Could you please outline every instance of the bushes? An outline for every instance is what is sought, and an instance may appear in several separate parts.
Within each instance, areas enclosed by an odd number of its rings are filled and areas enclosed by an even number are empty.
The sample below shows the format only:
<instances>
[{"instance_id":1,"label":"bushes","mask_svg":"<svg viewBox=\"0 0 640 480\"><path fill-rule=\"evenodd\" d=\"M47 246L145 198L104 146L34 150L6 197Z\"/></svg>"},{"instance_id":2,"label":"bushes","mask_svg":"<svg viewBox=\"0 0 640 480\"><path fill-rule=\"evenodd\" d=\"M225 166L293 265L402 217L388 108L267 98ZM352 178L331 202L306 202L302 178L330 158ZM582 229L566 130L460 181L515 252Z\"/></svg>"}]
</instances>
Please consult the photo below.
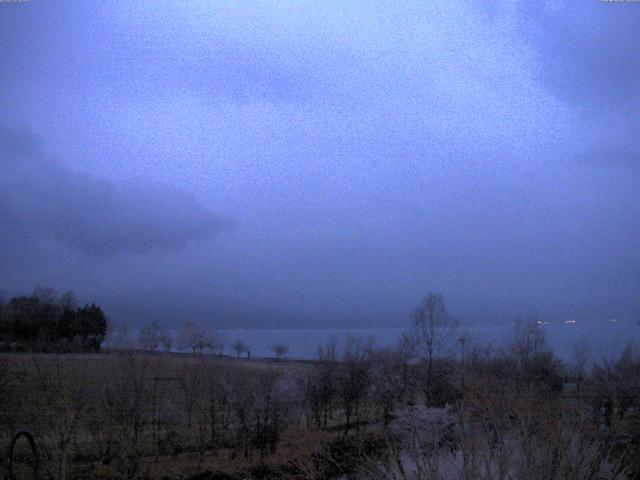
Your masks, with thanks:
<instances>
[{"instance_id":1,"label":"bushes","mask_svg":"<svg viewBox=\"0 0 640 480\"><path fill-rule=\"evenodd\" d=\"M443 408L447 405L452 405L462 396L462 392L453 386L450 380L453 368L445 362L435 362L432 368L432 372L430 376L422 385L423 394L426 406L437 408Z\"/></svg>"},{"instance_id":2,"label":"bushes","mask_svg":"<svg viewBox=\"0 0 640 480\"><path fill-rule=\"evenodd\" d=\"M363 478L461 478L468 479L521 478L525 479L612 478L617 468L630 479L638 472L638 418L634 394L638 387L639 356L632 349L619 360L584 376L584 388L574 394L560 391L555 385L561 369L553 357L542 352L527 354L526 362L511 353L471 350L466 364L434 359L429 377L428 363L407 364L407 357L396 351L374 351L371 342L350 339L339 356L334 344L321 351L318 362L254 363L203 355L150 355L132 352L104 355L5 355L10 361L0 371L2 434L24 426L36 434L43 472L53 479L93 478L187 478L210 470L240 478L278 478L278 471L288 478L325 478L329 474L345 474L364 462L372 467ZM611 399L611 420L605 424L598 414L599 401L606 393ZM408 398L419 400L408 407ZM453 477L446 469L456 467Z\"/></svg>"},{"instance_id":3,"label":"bushes","mask_svg":"<svg viewBox=\"0 0 640 480\"><path fill-rule=\"evenodd\" d=\"M134 479L150 477L160 458L182 458L181 475L199 473L202 462L223 450L225 458L264 458L277 453L285 431L291 425L293 398L288 380L277 371L252 369L209 357L152 356L134 353L91 356L90 362L72 355L52 355L14 356L6 374L0 376L3 396L0 400L2 435L24 425L33 431L41 453L43 472L54 479L87 478L82 472L106 471L104 478Z\"/></svg>"}]
</instances>

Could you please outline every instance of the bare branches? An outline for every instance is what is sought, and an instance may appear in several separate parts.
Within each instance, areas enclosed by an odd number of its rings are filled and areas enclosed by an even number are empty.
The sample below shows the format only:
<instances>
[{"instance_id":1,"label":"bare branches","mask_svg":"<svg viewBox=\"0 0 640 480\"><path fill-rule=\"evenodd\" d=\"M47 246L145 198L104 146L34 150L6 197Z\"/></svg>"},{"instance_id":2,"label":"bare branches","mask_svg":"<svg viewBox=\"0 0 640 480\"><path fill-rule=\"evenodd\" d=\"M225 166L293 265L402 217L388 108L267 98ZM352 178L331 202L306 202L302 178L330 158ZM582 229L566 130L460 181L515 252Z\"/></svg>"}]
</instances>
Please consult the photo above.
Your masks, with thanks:
<instances>
[{"instance_id":1,"label":"bare branches","mask_svg":"<svg viewBox=\"0 0 640 480\"><path fill-rule=\"evenodd\" d=\"M206 349L213 349L213 338L208 330L199 327L189 321L180 333L179 342L180 347L191 351L193 355Z\"/></svg>"},{"instance_id":2,"label":"bare branches","mask_svg":"<svg viewBox=\"0 0 640 480\"><path fill-rule=\"evenodd\" d=\"M465 343L465 386L460 388L456 359L435 360L432 380L425 384L423 365L411 363L412 351L403 343L398 349L375 349L373 340L351 337L344 342L330 341L319 350L316 362L239 362L211 355L145 355L136 350L94 356L36 355L21 363L12 357L0 379L3 429L10 433L22 419L38 438L43 472L52 479L89 478L93 469L110 478L133 479L160 478L168 467L182 477L217 472L213 466L227 465L248 477L252 467L272 468L282 478L320 478L352 472L355 465L364 465L361 479L506 480L632 478L640 472L640 422L636 413L640 407L640 352L631 346L619 359L585 372L580 396L568 388L548 388L562 377L538 332L525 329L515 334L514 348L500 353Z\"/></svg>"},{"instance_id":3,"label":"bare branches","mask_svg":"<svg viewBox=\"0 0 640 480\"><path fill-rule=\"evenodd\" d=\"M248 347L242 340L238 339L233 343L232 347L236 354L237 359L240 359L241 356L249 351Z\"/></svg>"},{"instance_id":4,"label":"bare branches","mask_svg":"<svg viewBox=\"0 0 640 480\"><path fill-rule=\"evenodd\" d=\"M156 351L160 342L161 334L160 327L157 321L153 321L146 324L140 329L137 340L138 346L142 351L152 352Z\"/></svg>"},{"instance_id":5,"label":"bare branches","mask_svg":"<svg viewBox=\"0 0 640 480\"><path fill-rule=\"evenodd\" d=\"M275 355L278 361L282 359L288 352L288 346L287 346L283 344L276 344L271 347L271 349Z\"/></svg>"},{"instance_id":6,"label":"bare branches","mask_svg":"<svg viewBox=\"0 0 640 480\"><path fill-rule=\"evenodd\" d=\"M454 334L457 326L448 313L444 302L443 295L429 292L411 314L411 323L409 331L403 340L403 344L407 351L413 349L427 361L429 377L433 369L433 360L435 356L443 356L448 354L454 340Z\"/></svg>"}]
</instances>

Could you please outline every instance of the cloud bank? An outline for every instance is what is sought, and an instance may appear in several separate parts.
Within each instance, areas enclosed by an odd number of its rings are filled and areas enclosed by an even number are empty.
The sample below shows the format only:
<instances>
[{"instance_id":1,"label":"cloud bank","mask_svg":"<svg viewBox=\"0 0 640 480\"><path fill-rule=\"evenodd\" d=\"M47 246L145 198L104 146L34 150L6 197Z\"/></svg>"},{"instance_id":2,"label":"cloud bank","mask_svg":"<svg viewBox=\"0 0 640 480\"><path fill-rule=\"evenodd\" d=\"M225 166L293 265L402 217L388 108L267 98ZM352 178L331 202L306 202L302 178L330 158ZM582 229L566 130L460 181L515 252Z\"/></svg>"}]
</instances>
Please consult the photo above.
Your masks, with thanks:
<instances>
[{"instance_id":1,"label":"cloud bank","mask_svg":"<svg viewBox=\"0 0 640 480\"><path fill-rule=\"evenodd\" d=\"M42 139L5 140L5 147L32 160L6 168L14 180L0 205L9 228L0 233L16 254L4 254L0 272L7 289L30 288L36 283L130 295L149 289L227 298L294 311L302 326L312 313L345 323L405 323L406 314L426 290L442 290L454 313L469 319L510 319L514 313L535 310L552 318L636 316L640 286L640 253L636 247L640 225L640 29L640 9L632 2L566 1L463 1L351 2L290 0L241 3L154 1L124 3L116 9L109 3L29 2L8 6L0 17L0 42L6 55L0 63L0 98L6 123L29 126ZM208 242L225 225L207 206L223 206L228 217L242 219L242 226ZM44 147L65 163L43 159ZM183 195L153 185L155 181L176 187Z\"/></svg>"},{"instance_id":2,"label":"cloud bank","mask_svg":"<svg viewBox=\"0 0 640 480\"><path fill-rule=\"evenodd\" d=\"M89 255L112 255L124 252L145 253L155 249L179 250L191 242L210 239L230 226L230 221L212 212L192 197L176 190L160 187L147 182L127 182L118 184L91 174L67 168L63 163L47 158L37 137L2 129L0 133L0 154L4 160L0 180L0 224L4 226L0 231L0 244L11 250L30 242L46 239Z\"/></svg>"}]
</instances>

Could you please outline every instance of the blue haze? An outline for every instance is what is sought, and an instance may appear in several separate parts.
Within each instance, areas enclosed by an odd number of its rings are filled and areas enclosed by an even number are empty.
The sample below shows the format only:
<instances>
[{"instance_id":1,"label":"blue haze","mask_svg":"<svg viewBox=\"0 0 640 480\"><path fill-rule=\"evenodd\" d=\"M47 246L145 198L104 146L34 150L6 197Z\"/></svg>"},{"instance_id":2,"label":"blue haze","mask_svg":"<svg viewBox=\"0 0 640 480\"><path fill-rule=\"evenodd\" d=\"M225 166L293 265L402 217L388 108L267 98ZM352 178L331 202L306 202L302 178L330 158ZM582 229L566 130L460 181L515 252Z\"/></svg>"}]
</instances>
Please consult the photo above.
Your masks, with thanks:
<instances>
[{"instance_id":1,"label":"blue haze","mask_svg":"<svg viewBox=\"0 0 640 480\"><path fill-rule=\"evenodd\" d=\"M452 313L465 324L509 323L516 314L536 312L543 319L607 322L611 317L637 319L640 312L640 33L640 7L634 2L566 1L310 2L55 1L34 0L0 5L0 290L29 291L37 284L75 290L81 298L103 304L115 323L160 320L167 327L178 327L190 319L211 328L392 327L404 327L409 311L427 291L442 291Z\"/></svg>"}]
</instances>

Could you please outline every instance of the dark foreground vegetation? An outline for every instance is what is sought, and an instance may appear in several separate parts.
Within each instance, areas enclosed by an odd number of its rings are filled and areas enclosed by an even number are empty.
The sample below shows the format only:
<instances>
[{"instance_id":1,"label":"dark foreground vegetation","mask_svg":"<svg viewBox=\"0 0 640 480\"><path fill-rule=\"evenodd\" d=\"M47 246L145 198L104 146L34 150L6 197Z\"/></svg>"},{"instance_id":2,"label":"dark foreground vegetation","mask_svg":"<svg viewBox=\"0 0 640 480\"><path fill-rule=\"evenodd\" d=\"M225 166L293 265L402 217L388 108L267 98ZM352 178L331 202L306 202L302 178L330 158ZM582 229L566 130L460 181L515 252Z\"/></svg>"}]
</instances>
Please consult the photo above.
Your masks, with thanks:
<instances>
[{"instance_id":1,"label":"dark foreground vegetation","mask_svg":"<svg viewBox=\"0 0 640 480\"><path fill-rule=\"evenodd\" d=\"M67 352L98 352L105 338L107 330L107 319L100 307L94 304L79 307L73 293L68 292L59 297L53 289L37 287L32 295L13 297L6 303L0 298L0 351Z\"/></svg>"},{"instance_id":2,"label":"dark foreground vegetation","mask_svg":"<svg viewBox=\"0 0 640 480\"><path fill-rule=\"evenodd\" d=\"M620 358L588 368L588 350L578 348L574 366L562 365L547 348L543 333L534 321L517 325L508 349L479 348L456 336L440 296L430 294L415 311L407 335L395 350L376 349L372 340L349 338L342 344L330 342L319 349L315 362L250 360L201 354L176 354L124 349L99 354L7 353L0 358L0 446L9 445L13 433L26 430L33 437L37 451L33 453L27 435L19 438L10 457L15 478L39 478L66 479L320 479L343 478L372 479L640 479L640 352L630 346ZM8 475L8 462L4 463L0 477Z\"/></svg>"}]
</instances>

